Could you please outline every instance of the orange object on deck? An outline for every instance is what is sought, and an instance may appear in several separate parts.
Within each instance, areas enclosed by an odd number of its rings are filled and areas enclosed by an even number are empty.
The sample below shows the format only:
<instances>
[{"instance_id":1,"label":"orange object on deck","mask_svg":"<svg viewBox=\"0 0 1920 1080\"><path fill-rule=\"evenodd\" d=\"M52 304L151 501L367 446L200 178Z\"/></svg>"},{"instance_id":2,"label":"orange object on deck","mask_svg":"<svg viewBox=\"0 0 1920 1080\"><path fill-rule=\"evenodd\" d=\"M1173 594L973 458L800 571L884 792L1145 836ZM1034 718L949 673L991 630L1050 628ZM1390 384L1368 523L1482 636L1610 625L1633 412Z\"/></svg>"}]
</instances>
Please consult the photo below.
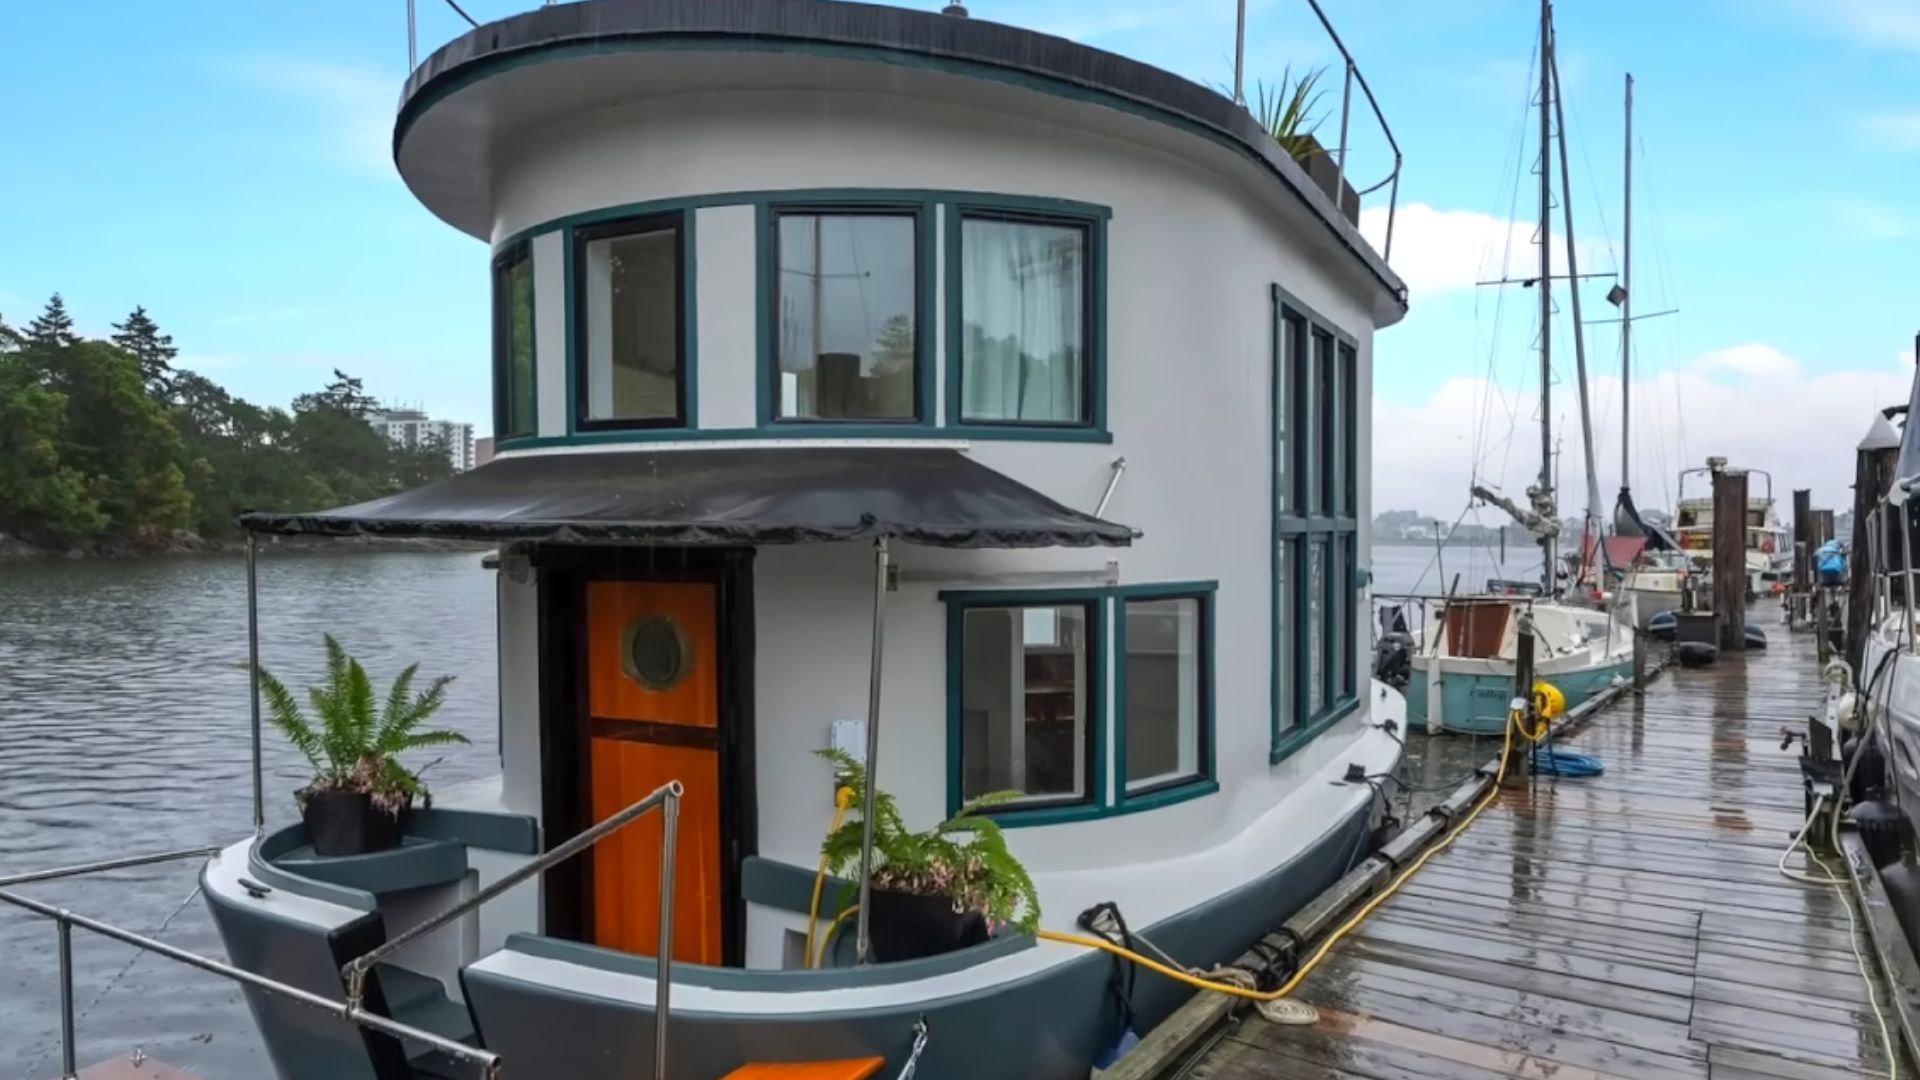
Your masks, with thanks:
<instances>
[{"instance_id":1,"label":"orange object on deck","mask_svg":"<svg viewBox=\"0 0 1920 1080\"><path fill-rule=\"evenodd\" d=\"M748 1064L727 1074L722 1080L865 1080L876 1075L885 1065L885 1059L878 1057L837 1061Z\"/></svg>"}]
</instances>

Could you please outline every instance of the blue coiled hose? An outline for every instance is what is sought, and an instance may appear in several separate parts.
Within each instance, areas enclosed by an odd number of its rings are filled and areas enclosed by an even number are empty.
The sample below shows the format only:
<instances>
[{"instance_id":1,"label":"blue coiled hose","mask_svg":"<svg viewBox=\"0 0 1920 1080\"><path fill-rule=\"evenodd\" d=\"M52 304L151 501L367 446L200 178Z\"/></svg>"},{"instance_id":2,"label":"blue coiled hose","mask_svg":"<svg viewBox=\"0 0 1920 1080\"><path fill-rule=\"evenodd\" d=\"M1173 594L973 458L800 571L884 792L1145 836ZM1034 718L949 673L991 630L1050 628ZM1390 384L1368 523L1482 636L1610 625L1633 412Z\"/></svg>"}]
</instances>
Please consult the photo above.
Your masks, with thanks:
<instances>
[{"instance_id":1,"label":"blue coiled hose","mask_svg":"<svg viewBox=\"0 0 1920 1080\"><path fill-rule=\"evenodd\" d=\"M1536 748L1533 757L1533 766L1536 774L1553 775L1571 778L1591 777L1601 775L1604 771L1603 762L1596 756L1552 748Z\"/></svg>"}]
</instances>

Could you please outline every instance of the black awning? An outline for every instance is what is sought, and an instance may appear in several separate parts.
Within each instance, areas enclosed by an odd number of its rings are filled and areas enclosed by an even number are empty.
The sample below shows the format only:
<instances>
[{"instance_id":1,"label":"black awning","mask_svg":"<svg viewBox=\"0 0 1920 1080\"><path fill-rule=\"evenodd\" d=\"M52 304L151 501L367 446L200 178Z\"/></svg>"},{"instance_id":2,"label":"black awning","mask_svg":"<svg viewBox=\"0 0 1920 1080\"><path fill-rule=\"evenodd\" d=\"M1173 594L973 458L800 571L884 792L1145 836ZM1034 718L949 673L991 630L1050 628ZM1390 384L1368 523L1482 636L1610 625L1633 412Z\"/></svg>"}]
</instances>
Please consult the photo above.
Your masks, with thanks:
<instances>
[{"instance_id":1,"label":"black awning","mask_svg":"<svg viewBox=\"0 0 1920 1080\"><path fill-rule=\"evenodd\" d=\"M1069 508L949 448L784 447L556 454L505 458L417 489L343 508L304 514L252 512L240 516L240 526L255 533L406 536L571 543L640 543L713 546L812 543L889 537L924 545L960 548L1125 546L1133 530Z\"/></svg>"}]
</instances>

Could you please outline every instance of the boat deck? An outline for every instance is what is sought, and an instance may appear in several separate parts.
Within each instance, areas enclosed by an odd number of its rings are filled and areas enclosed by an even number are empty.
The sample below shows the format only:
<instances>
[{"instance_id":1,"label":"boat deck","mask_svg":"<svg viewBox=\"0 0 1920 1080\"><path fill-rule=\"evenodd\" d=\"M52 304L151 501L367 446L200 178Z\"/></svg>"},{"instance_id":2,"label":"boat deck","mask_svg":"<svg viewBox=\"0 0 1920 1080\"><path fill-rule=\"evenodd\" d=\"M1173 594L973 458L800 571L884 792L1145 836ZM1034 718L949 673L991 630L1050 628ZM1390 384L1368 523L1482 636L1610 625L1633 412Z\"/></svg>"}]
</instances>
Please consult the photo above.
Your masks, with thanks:
<instances>
[{"instance_id":1,"label":"boat deck","mask_svg":"<svg viewBox=\"0 0 1920 1080\"><path fill-rule=\"evenodd\" d=\"M1660 1076L1712 1080L1825 1080L1887 1074L1879 1033L1849 939L1849 916L1837 891L1786 880L1775 865L1803 814L1797 754L1779 748L1783 726L1799 731L1822 698L1811 638L1777 628L1771 651L1727 656L1711 670L1672 669L1637 700L1628 694L1563 746L1602 758L1606 773L1591 779L1536 778L1530 788L1509 788L1449 849L1438 855L1340 945L1295 995L1322 1011L1315 1027L1279 1027L1246 1012L1186 1075L1198 1080L1281 1077L1311 1080L1534 1077L1558 1080L1646 1080Z\"/></svg>"}]
</instances>

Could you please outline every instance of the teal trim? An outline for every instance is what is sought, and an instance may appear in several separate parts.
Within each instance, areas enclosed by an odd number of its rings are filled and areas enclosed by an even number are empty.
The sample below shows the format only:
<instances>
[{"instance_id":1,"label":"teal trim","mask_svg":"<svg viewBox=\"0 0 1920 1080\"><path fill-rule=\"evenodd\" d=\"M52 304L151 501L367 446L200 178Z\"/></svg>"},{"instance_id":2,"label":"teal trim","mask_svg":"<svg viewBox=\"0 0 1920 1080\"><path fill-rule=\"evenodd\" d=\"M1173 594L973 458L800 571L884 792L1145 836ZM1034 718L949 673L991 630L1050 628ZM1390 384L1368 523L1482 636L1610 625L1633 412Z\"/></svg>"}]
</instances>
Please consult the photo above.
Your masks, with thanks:
<instances>
[{"instance_id":1,"label":"teal trim","mask_svg":"<svg viewBox=\"0 0 1920 1080\"><path fill-rule=\"evenodd\" d=\"M1108 816L1106 776L1107 702L1106 698L1109 601L1115 590L1104 588L1069 588L1050 590L941 591L937 596L947 604L947 814L954 815L963 804L963 684L961 675L966 611L976 608L1082 605L1088 611L1085 711L1090 743L1086 795L1068 804L997 808L987 813L1007 828L1069 823Z\"/></svg>"},{"instance_id":2,"label":"teal trim","mask_svg":"<svg viewBox=\"0 0 1920 1080\"><path fill-rule=\"evenodd\" d=\"M541 852L539 822L530 816L450 808L415 808L408 817L407 835L426 839L452 841L468 847L531 855Z\"/></svg>"},{"instance_id":3,"label":"teal trim","mask_svg":"<svg viewBox=\"0 0 1920 1080\"><path fill-rule=\"evenodd\" d=\"M1215 764L1216 726L1215 631L1215 602L1218 586L1217 580L1184 584L1176 583L1120 587L1114 590L1115 608L1113 623L1114 690L1114 813L1121 814L1157 808L1218 792ZM1200 674L1198 690L1200 698L1198 773L1192 776L1130 795L1128 791L1128 665L1127 602L1167 600L1196 600L1200 616L1199 652Z\"/></svg>"},{"instance_id":4,"label":"teal trim","mask_svg":"<svg viewBox=\"0 0 1920 1080\"><path fill-rule=\"evenodd\" d=\"M572 438L576 433L576 417L578 397L577 378L579 363L577 315L576 252L575 238L572 229L562 230L562 247L564 271L563 317L564 344L563 348L565 396L563 438ZM496 452L522 444L520 440L496 440Z\"/></svg>"},{"instance_id":5,"label":"teal trim","mask_svg":"<svg viewBox=\"0 0 1920 1080\"><path fill-rule=\"evenodd\" d=\"M681 366L683 426L688 429L699 428L699 355L698 288L699 282L697 254L696 212L689 211L683 214L680 222L682 307L681 311L683 352Z\"/></svg>"},{"instance_id":6,"label":"teal trim","mask_svg":"<svg viewBox=\"0 0 1920 1080\"><path fill-rule=\"evenodd\" d=\"M496 449L506 451L550 447L612 445L639 447L652 443L710 442L717 441L773 441L799 439L889 439L931 441L960 441L968 437L941 429L915 425L855 424L828 423L824 424L784 424L777 427L686 429L641 429L598 432L582 432L567 436L518 438L498 443Z\"/></svg>"},{"instance_id":7,"label":"teal trim","mask_svg":"<svg viewBox=\"0 0 1920 1080\"><path fill-rule=\"evenodd\" d=\"M1334 239L1365 267L1370 277L1405 311L1407 304L1405 288L1364 245L1358 246L1338 213L1330 214L1307 192L1313 183L1303 175L1289 176L1278 163L1278 152L1268 158L1261 148L1227 132L1168 109L1126 95L1035 72L957 57L938 56L881 46L774 38L766 35L719 38L680 36L559 44L520 49L467 63L428 84L401 106L391 146L396 160L407 135L420 117L445 98L484 79L525 66L570 59L640 52L768 52L876 62L997 82L1107 108L1151 120L1218 145L1266 171L1333 235Z\"/></svg>"},{"instance_id":8,"label":"teal trim","mask_svg":"<svg viewBox=\"0 0 1920 1080\"><path fill-rule=\"evenodd\" d=\"M1341 364L1357 362L1357 340L1290 295L1277 283L1270 283L1270 534L1273 551L1270 621L1275 664L1270 678L1271 734L1270 763L1278 763L1359 707L1353 633L1357 626L1359 590L1350 587L1358 557L1358 507L1345 497L1356 450L1347 435L1358 420L1352 388L1358 383L1341 378ZM1316 673L1311 666L1309 570L1314 549L1325 545L1321 597L1324 668ZM1288 619L1295 631L1289 655L1282 657L1280 645ZM1312 679L1318 679L1322 709L1311 714ZM1289 664L1290 685L1283 685L1281 663ZM1315 363L1323 365L1320 384L1311 377ZM1290 552L1294 576L1288 581L1284 572Z\"/></svg>"},{"instance_id":9,"label":"teal trim","mask_svg":"<svg viewBox=\"0 0 1920 1080\"><path fill-rule=\"evenodd\" d=\"M496 431L496 446L500 440L498 434L511 414L512 378L511 368L513 304L510 270L517 261L526 263L528 278L528 296L529 342L531 350L532 381L525 435L537 435L539 428L540 357L538 323L537 267L529 240L518 245L503 245L493 258L491 266L493 321L492 349L493 425Z\"/></svg>"},{"instance_id":10,"label":"teal trim","mask_svg":"<svg viewBox=\"0 0 1920 1080\"><path fill-rule=\"evenodd\" d=\"M380 895L431 886L452 884L464 878L468 869L466 848L458 843L405 836L400 847L358 855L322 857L307 845L282 854L274 862L284 871L314 880Z\"/></svg>"},{"instance_id":11,"label":"teal trim","mask_svg":"<svg viewBox=\"0 0 1920 1080\"><path fill-rule=\"evenodd\" d=\"M945 312L945 424L948 430L966 432L970 437L1027 439L1033 441L1112 442L1107 426L1107 247L1111 207L1049 199L1000 196L963 195L944 200L944 276L942 300ZM963 223L968 211L985 211L1005 217L1081 227L1086 231L1088 276L1084 384L1087 401L1086 421L1075 423L969 421L962 415L964 350L962 247Z\"/></svg>"},{"instance_id":12,"label":"teal trim","mask_svg":"<svg viewBox=\"0 0 1920 1080\"><path fill-rule=\"evenodd\" d=\"M747 902L803 915L809 912L812 902L812 891L817 872L815 868L799 866L751 854L742 861L740 890L742 898ZM845 896L854 886L850 880L830 875L824 881L822 889L822 910L836 910L838 906L834 898Z\"/></svg>"}]
</instances>

